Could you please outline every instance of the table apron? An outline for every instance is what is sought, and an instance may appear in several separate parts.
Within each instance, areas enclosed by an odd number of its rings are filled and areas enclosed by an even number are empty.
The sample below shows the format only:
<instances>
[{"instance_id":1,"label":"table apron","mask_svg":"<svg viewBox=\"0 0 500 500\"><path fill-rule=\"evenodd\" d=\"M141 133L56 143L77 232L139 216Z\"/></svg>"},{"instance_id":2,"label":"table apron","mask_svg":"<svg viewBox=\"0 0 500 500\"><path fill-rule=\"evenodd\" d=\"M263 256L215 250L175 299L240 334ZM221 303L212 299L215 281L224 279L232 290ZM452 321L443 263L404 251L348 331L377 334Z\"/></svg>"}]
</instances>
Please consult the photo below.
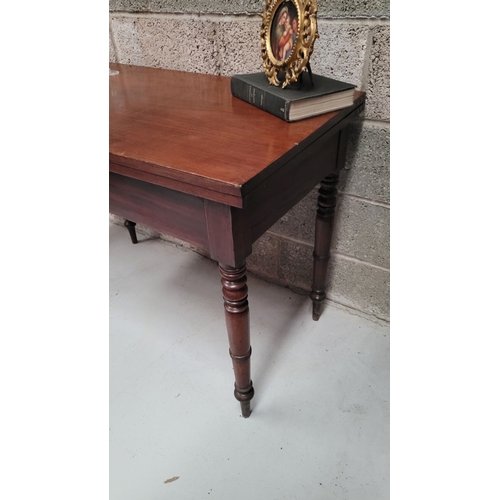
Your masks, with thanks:
<instances>
[{"instance_id":1,"label":"table apron","mask_svg":"<svg viewBox=\"0 0 500 500\"><path fill-rule=\"evenodd\" d=\"M267 179L252 192L251 199L246 209L250 227L252 241L256 240L271 227L303 198L326 176L342 168L343 162L339 155L341 136L345 143L349 128L345 128L333 135L331 133L323 135L315 143L288 162L277 172Z\"/></svg>"},{"instance_id":2,"label":"table apron","mask_svg":"<svg viewBox=\"0 0 500 500\"><path fill-rule=\"evenodd\" d=\"M208 251L209 247L205 213L204 200L198 197L110 172L109 183L109 212L168 235L202 248Z\"/></svg>"}]
</instances>

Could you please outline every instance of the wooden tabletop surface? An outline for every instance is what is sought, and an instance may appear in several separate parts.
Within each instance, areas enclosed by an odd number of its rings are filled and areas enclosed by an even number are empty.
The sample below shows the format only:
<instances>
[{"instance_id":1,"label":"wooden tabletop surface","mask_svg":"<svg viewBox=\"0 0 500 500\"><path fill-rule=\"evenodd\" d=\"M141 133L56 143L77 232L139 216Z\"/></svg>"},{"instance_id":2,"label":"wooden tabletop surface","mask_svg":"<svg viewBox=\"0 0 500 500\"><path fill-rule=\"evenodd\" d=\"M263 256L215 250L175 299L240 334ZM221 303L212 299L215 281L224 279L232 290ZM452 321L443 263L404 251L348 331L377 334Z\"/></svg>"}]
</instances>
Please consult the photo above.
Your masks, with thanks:
<instances>
[{"instance_id":1,"label":"wooden tabletop surface","mask_svg":"<svg viewBox=\"0 0 500 500\"><path fill-rule=\"evenodd\" d=\"M312 134L318 136L322 129L328 129L352 111L352 107L292 123L288 123L232 96L229 77L217 76L125 65L110 63L109 68L118 70L119 74L109 78L109 92L110 164L115 165L115 172L123 168L140 173L143 179L163 179L234 196L242 196L257 184L263 182L284 155L298 154ZM364 100L364 93L356 92L355 107Z\"/></svg>"}]
</instances>

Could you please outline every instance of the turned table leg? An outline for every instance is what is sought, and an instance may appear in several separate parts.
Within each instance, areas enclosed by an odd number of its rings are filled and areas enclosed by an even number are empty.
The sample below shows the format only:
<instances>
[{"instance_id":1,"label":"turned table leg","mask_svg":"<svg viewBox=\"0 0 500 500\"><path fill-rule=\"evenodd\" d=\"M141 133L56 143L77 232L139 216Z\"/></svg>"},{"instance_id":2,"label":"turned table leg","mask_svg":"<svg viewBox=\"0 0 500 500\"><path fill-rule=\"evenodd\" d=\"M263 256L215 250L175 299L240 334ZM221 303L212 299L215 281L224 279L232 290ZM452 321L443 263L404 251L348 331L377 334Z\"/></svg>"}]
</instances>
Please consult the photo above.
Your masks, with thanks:
<instances>
[{"instance_id":1,"label":"turned table leg","mask_svg":"<svg viewBox=\"0 0 500 500\"><path fill-rule=\"evenodd\" d=\"M139 243L138 242L135 229L136 223L128 220L125 220L124 224L125 226L128 230L133 244Z\"/></svg>"},{"instance_id":2,"label":"turned table leg","mask_svg":"<svg viewBox=\"0 0 500 500\"><path fill-rule=\"evenodd\" d=\"M320 317L322 304L326 297L326 278L332 238L334 217L337 191L336 187L340 176L336 174L331 174L323 179L318 195L315 235L313 278L312 290L310 296L313 302L313 320L317 321Z\"/></svg>"},{"instance_id":3,"label":"turned table leg","mask_svg":"<svg viewBox=\"0 0 500 500\"><path fill-rule=\"evenodd\" d=\"M241 405L242 416L246 418L250 416L250 401L255 394L250 376L250 361L251 353L249 324L248 291L245 264L235 268L219 264L220 270L226 322L229 340L229 352L232 359L235 376L235 388L234 395Z\"/></svg>"}]
</instances>

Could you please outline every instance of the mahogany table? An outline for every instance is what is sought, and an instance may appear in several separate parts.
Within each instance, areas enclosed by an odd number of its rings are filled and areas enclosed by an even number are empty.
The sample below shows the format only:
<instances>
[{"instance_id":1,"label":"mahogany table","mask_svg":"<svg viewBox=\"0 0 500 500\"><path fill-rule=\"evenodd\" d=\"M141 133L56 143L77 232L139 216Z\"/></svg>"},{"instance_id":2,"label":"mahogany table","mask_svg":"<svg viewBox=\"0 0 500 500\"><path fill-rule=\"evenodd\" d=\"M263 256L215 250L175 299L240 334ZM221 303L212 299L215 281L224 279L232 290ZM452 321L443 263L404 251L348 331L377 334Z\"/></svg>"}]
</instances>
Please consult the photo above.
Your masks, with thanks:
<instances>
[{"instance_id":1,"label":"mahogany table","mask_svg":"<svg viewBox=\"0 0 500 500\"><path fill-rule=\"evenodd\" d=\"M110 78L109 123L110 212L125 218L133 243L137 242L134 226L138 223L190 243L206 251L219 265L230 352L235 374L235 397L241 403L242 415L248 418L254 390L250 376L250 359L251 355L246 261L256 240L320 182L317 210L312 288L313 319L318 320L325 296L325 281L330 249L336 200L336 186L346 157L348 125L364 107L365 93L356 92L353 107L289 124L232 96L230 90L230 79L225 77L115 64L109 65L120 73Z\"/></svg>"}]
</instances>

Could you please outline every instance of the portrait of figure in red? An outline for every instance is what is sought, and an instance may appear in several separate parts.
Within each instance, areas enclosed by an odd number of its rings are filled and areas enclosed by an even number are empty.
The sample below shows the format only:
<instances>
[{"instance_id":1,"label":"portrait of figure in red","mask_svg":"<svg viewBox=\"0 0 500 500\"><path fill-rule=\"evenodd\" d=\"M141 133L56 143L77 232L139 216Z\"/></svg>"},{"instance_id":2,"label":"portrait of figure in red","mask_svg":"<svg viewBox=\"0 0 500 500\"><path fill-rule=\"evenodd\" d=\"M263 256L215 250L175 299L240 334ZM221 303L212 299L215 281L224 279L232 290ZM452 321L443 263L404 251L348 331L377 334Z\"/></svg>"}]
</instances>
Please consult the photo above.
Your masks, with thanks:
<instances>
[{"instance_id":1,"label":"portrait of figure in red","mask_svg":"<svg viewBox=\"0 0 500 500\"><path fill-rule=\"evenodd\" d=\"M290 1L285 1L277 11L272 22L271 31L271 47L273 55L277 61L285 61L291 54L297 37L298 17L296 6Z\"/></svg>"}]
</instances>

